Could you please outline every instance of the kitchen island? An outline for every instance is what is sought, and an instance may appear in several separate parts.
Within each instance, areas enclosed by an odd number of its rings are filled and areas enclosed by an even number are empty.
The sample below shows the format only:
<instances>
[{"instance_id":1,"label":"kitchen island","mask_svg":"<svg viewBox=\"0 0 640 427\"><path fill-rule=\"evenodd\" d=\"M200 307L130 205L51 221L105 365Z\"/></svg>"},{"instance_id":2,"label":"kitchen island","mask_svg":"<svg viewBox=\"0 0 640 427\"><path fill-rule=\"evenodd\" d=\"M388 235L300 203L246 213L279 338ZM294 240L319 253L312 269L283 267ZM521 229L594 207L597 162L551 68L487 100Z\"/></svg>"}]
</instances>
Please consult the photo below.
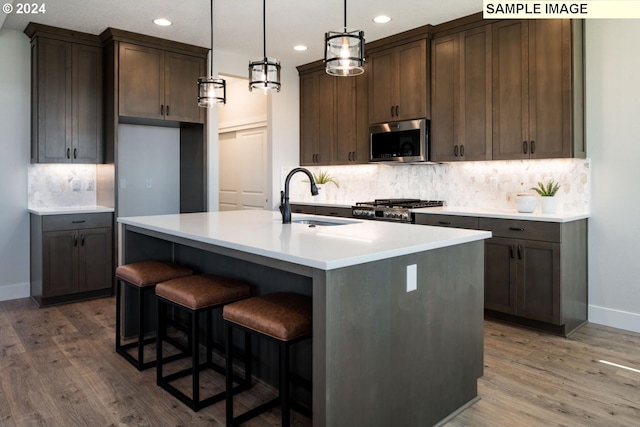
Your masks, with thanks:
<instances>
[{"instance_id":1,"label":"kitchen island","mask_svg":"<svg viewBox=\"0 0 640 427\"><path fill-rule=\"evenodd\" d=\"M245 279L253 284L258 294L284 290L310 295L313 299L313 335L311 345L294 358L304 371L304 359L310 360L310 376L313 382L312 406L314 426L426 426L438 424L477 399L477 380L483 373L483 311L484 239L491 237L489 232L321 217L293 214L293 224L282 224L279 213L268 211L231 211L220 212L121 218L120 264L150 259L170 260L191 266L201 272ZM275 381L263 364L253 372L268 382ZM330 225L295 223L304 218L334 223Z\"/></svg>"}]
</instances>

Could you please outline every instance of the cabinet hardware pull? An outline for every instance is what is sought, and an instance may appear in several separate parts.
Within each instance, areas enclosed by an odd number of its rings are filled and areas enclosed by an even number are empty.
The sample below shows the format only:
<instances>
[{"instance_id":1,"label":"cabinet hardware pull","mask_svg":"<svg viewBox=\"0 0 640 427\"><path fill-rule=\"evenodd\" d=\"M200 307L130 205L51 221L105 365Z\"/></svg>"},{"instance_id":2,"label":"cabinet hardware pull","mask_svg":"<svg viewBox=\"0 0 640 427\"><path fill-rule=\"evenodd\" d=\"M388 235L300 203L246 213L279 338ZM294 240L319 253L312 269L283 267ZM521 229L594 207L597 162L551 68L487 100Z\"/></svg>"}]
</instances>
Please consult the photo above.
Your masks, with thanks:
<instances>
[{"instance_id":1,"label":"cabinet hardware pull","mask_svg":"<svg viewBox=\"0 0 640 427\"><path fill-rule=\"evenodd\" d=\"M399 115L399 107L397 104L395 107L395 116L398 117Z\"/></svg>"},{"instance_id":2,"label":"cabinet hardware pull","mask_svg":"<svg viewBox=\"0 0 640 427\"><path fill-rule=\"evenodd\" d=\"M70 149L68 148L67 147L66 154L67 159L70 159Z\"/></svg>"},{"instance_id":3,"label":"cabinet hardware pull","mask_svg":"<svg viewBox=\"0 0 640 427\"><path fill-rule=\"evenodd\" d=\"M161 105L161 115L164 115L164 105Z\"/></svg>"},{"instance_id":4,"label":"cabinet hardware pull","mask_svg":"<svg viewBox=\"0 0 640 427\"><path fill-rule=\"evenodd\" d=\"M535 150L535 141L532 140L530 143L530 150L531 154L534 154Z\"/></svg>"},{"instance_id":5,"label":"cabinet hardware pull","mask_svg":"<svg viewBox=\"0 0 640 427\"><path fill-rule=\"evenodd\" d=\"M71 222L74 224L79 224L84 223L87 221L85 220L75 220Z\"/></svg>"},{"instance_id":6,"label":"cabinet hardware pull","mask_svg":"<svg viewBox=\"0 0 640 427\"><path fill-rule=\"evenodd\" d=\"M517 249L518 255L518 259L522 259L523 255L523 249L521 245L518 245Z\"/></svg>"},{"instance_id":7,"label":"cabinet hardware pull","mask_svg":"<svg viewBox=\"0 0 640 427\"><path fill-rule=\"evenodd\" d=\"M78 242L78 236L76 235L74 235L74 247L76 247Z\"/></svg>"},{"instance_id":8,"label":"cabinet hardware pull","mask_svg":"<svg viewBox=\"0 0 640 427\"><path fill-rule=\"evenodd\" d=\"M515 250L515 245L510 245L510 258L514 259L515 258L514 254Z\"/></svg>"},{"instance_id":9,"label":"cabinet hardware pull","mask_svg":"<svg viewBox=\"0 0 640 427\"><path fill-rule=\"evenodd\" d=\"M82 235L81 238L81 246L84 246L85 242L85 235Z\"/></svg>"},{"instance_id":10,"label":"cabinet hardware pull","mask_svg":"<svg viewBox=\"0 0 640 427\"><path fill-rule=\"evenodd\" d=\"M394 106L391 106L391 116L394 117Z\"/></svg>"},{"instance_id":11,"label":"cabinet hardware pull","mask_svg":"<svg viewBox=\"0 0 640 427\"><path fill-rule=\"evenodd\" d=\"M525 231L525 228L513 227L509 227L509 230L516 231Z\"/></svg>"},{"instance_id":12,"label":"cabinet hardware pull","mask_svg":"<svg viewBox=\"0 0 640 427\"><path fill-rule=\"evenodd\" d=\"M527 141L523 141L523 153L526 154L528 153L528 145Z\"/></svg>"},{"instance_id":13,"label":"cabinet hardware pull","mask_svg":"<svg viewBox=\"0 0 640 427\"><path fill-rule=\"evenodd\" d=\"M454 148L454 156L457 157L459 156L459 152L458 145L455 145Z\"/></svg>"},{"instance_id":14,"label":"cabinet hardware pull","mask_svg":"<svg viewBox=\"0 0 640 427\"><path fill-rule=\"evenodd\" d=\"M464 145L460 145L460 157L464 157Z\"/></svg>"},{"instance_id":15,"label":"cabinet hardware pull","mask_svg":"<svg viewBox=\"0 0 640 427\"><path fill-rule=\"evenodd\" d=\"M439 221L438 224L445 225L451 225L451 222L445 221Z\"/></svg>"},{"instance_id":16,"label":"cabinet hardware pull","mask_svg":"<svg viewBox=\"0 0 640 427\"><path fill-rule=\"evenodd\" d=\"M76 158L77 160L77 148L74 148L73 156L75 160Z\"/></svg>"},{"instance_id":17,"label":"cabinet hardware pull","mask_svg":"<svg viewBox=\"0 0 640 427\"><path fill-rule=\"evenodd\" d=\"M170 107L168 104L166 107L166 116L169 116L170 112Z\"/></svg>"}]
</instances>

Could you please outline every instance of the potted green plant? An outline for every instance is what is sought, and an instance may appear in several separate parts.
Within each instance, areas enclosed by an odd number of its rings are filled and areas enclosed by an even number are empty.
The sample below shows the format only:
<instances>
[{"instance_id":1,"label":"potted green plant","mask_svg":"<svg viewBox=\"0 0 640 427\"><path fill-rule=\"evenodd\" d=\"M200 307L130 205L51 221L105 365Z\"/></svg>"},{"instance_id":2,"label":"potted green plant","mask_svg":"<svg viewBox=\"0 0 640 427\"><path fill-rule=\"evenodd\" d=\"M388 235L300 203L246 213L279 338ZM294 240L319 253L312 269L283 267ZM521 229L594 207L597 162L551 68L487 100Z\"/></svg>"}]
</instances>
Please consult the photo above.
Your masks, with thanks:
<instances>
[{"instance_id":1,"label":"potted green plant","mask_svg":"<svg viewBox=\"0 0 640 427\"><path fill-rule=\"evenodd\" d=\"M555 196L560 187L560 184L555 182L553 179L546 184L539 182L537 187L531 187L531 189L537 192L541 197L541 201L542 213L555 213L557 208L557 200Z\"/></svg>"}]
</instances>

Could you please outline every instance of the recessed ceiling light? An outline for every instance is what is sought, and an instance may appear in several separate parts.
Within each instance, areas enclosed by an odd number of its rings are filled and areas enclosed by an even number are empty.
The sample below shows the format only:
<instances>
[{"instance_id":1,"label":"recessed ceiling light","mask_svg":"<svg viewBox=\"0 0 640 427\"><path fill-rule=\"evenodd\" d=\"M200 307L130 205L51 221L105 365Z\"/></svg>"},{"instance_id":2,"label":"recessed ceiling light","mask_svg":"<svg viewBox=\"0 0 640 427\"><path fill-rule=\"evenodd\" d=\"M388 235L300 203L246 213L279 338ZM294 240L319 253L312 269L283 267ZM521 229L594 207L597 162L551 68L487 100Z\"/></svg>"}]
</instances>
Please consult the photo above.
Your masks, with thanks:
<instances>
[{"instance_id":1,"label":"recessed ceiling light","mask_svg":"<svg viewBox=\"0 0 640 427\"><path fill-rule=\"evenodd\" d=\"M307 46L303 45L297 45L293 47L294 50L299 51L305 51L309 48Z\"/></svg>"},{"instance_id":2,"label":"recessed ceiling light","mask_svg":"<svg viewBox=\"0 0 640 427\"><path fill-rule=\"evenodd\" d=\"M376 23L387 23L391 21L391 17L385 15L381 15L376 17L372 20Z\"/></svg>"},{"instance_id":3,"label":"recessed ceiling light","mask_svg":"<svg viewBox=\"0 0 640 427\"><path fill-rule=\"evenodd\" d=\"M154 24L161 26L168 26L172 25L172 22L167 19L163 18L158 18L153 21Z\"/></svg>"}]
</instances>

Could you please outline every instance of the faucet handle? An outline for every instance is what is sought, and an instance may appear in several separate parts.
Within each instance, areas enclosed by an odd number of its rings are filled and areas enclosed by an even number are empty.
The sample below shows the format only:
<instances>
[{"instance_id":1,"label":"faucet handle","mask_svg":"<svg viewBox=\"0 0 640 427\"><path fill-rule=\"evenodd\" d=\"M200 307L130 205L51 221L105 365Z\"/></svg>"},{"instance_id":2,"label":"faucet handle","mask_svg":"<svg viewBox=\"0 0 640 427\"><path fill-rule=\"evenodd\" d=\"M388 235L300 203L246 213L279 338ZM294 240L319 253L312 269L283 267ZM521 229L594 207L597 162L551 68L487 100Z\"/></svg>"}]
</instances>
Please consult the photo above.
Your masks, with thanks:
<instances>
[{"instance_id":1,"label":"faucet handle","mask_svg":"<svg viewBox=\"0 0 640 427\"><path fill-rule=\"evenodd\" d=\"M281 191L280 193L281 195L279 209L281 213L283 212L284 208L284 201L285 195L284 191Z\"/></svg>"}]
</instances>

